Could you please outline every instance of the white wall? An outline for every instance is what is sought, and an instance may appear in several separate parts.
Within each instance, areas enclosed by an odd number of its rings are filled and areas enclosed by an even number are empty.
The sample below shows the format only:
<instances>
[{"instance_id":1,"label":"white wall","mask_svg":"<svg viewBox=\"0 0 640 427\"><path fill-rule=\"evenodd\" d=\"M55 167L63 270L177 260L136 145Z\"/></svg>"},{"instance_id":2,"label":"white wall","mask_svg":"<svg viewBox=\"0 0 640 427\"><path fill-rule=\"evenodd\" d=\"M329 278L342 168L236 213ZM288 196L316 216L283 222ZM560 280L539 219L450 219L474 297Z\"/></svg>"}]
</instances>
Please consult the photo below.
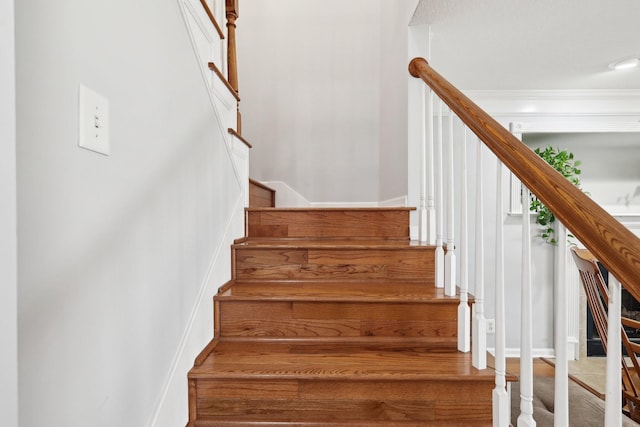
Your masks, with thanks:
<instances>
[{"instance_id":1,"label":"white wall","mask_svg":"<svg viewBox=\"0 0 640 427\"><path fill-rule=\"evenodd\" d=\"M408 133L407 138L407 191L408 205L420 209L421 179L421 146L423 138L423 94L425 90L425 86L421 80L408 75L407 92L408 113L407 120ZM409 26L408 35L408 55L405 61L407 62L416 57L430 58L430 29L425 25ZM410 231L412 239L419 239L418 223L419 219L417 210L410 213L411 225Z\"/></svg>"},{"instance_id":2,"label":"white wall","mask_svg":"<svg viewBox=\"0 0 640 427\"><path fill-rule=\"evenodd\" d=\"M253 143L251 173L253 179L285 182L310 202L373 202L406 194L406 48L407 24L417 1L353 0L348 2L317 0L266 0L243 4L238 22L239 87L242 100L243 134Z\"/></svg>"},{"instance_id":3,"label":"white wall","mask_svg":"<svg viewBox=\"0 0 640 427\"><path fill-rule=\"evenodd\" d=\"M242 189L224 140L227 130L214 119L210 101L176 0L148 2L63 0L56 2L29 0L16 3L18 254L19 413L21 426L104 426L185 425L187 418L186 360L192 360L212 335L211 294L230 276L229 242L241 235ZM111 156L97 154L77 147L78 85L82 83L109 98L110 104Z\"/></svg>"},{"instance_id":4,"label":"white wall","mask_svg":"<svg viewBox=\"0 0 640 427\"><path fill-rule=\"evenodd\" d=\"M17 427L18 419L17 309L17 237L16 206L15 101L14 10L13 0L1 0L0 5L0 94L0 166L0 237L0 334L3 344L0 353L0 417L4 426Z\"/></svg>"},{"instance_id":5,"label":"white wall","mask_svg":"<svg viewBox=\"0 0 640 427\"><path fill-rule=\"evenodd\" d=\"M407 81L409 77L408 72L408 45L409 29L408 24L417 4L417 0L389 1L382 0L381 4L380 77L380 105L379 120L380 132L379 181L379 200L385 200L407 194L408 152L408 139L407 122L408 118Z\"/></svg>"}]
</instances>

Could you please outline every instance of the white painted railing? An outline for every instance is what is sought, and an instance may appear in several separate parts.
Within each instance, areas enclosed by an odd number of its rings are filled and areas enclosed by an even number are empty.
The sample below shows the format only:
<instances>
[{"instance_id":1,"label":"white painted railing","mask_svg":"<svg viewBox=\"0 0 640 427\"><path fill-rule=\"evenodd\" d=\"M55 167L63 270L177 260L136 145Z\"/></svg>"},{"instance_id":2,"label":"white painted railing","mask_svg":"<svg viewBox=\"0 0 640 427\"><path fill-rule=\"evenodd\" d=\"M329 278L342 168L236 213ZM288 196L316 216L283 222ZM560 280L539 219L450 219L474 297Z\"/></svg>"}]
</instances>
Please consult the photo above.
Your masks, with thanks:
<instances>
[{"instance_id":1,"label":"white painted railing","mask_svg":"<svg viewBox=\"0 0 640 427\"><path fill-rule=\"evenodd\" d=\"M531 276L531 244L530 217L525 210L525 206L523 206L522 222L523 226L522 239L522 266L521 299L520 366L520 413L517 423L518 427L525 426L536 426L533 416L533 370L532 347ZM523 187L522 199L523 203L530 201L530 194L527 188Z\"/></svg>"},{"instance_id":2,"label":"white painted railing","mask_svg":"<svg viewBox=\"0 0 640 427\"><path fill-rule=\"evenodd\" d=\"M531 273L532 269L531 218L527 211L530 194L528 188L504 190L503 175L507 171L497 159L495 198L497 204L491 209L485 206L485 165L489 163L482 141L476 137L474 192L474 208L470 210L468 163L468 135L472 133L434 93L428 86L423 86L423 111L420 186L419 231L420 240L436 245L436 287L444 286L448 296L459 292L460 300L458 311L458 350L462 352L472 351L473 366L478 369L486 369L487 339L487 322L484 310L485 304L485 215L495 219L495 270L486 275L495 277L495 330L495 388L493 392L493 425L503 427L511 424L509 387L506 382L506 325L520 323L520 413L517 419L517 426L536 426L533 411L533 326ZM511 198L517 193L523 202L522 213L522 246L521 283L509 283L520 288L520 319L506 319L504 247L504 225L506 217L504 198ZM568 387L568 352L567 287L555 286L555 389L554 426L569 426ZM605 427L619 426L621 421L620 345L610 346L607 361L607 378ZM611 296L609 311L609 340L620 343L620 284L613 279L610 283ZM568 249L566 228L561 225L558 230L559 277L566 277L563 269L576 267L566 264ZM468 297L471 260L469 254L473 252L473 317L469 308ZM469 230L472 226L474 233L473 246L469 242ZM459 234L459 243L453 238ZM459 225L456 233L456 220Z\"/></svg>"},{"instance_id":3,"label":"white painted railing","mask_svg":"<svg viewBox=\"0 0 640 427\"><path fill-rule=\"evenodd\" d=\"M486 321L484 314L484 231L484 214L483 203L484 199L483 176L483 149L481 141L477 138L476 143L476 180L475 184L476 200L474 216L475 220L475 272L474 283L475 297L472 321L472 354L473 366L478 369L486 369L487 340Z\"/></svg>"},{"instance_id":4,"label":"white painted railing","mask_svg":"<svg viewBox=\"0 0 640 427\"><path fill-rule=\"evenodd\" d=\"M495 387L493 391L493 412L494 426L510 426L510 400L506 388L506 348L505 301L504 294L505 290L504 269L504 236L503 191L503 181L502 177L503 171L502 162L497 161L496 184L496 252L495 256L496 260L495 269L496 276L495 283L495 317L496 321L495 338Z\"/></svg>"},{"instance_id":5,"label":"white painted railing","mask_svg":"<svg viewBox=\"0 0 640 427\"><path fill-rule=\"evenodd\" d=\"M444 268L445 266L443 242L443 222L444 218L443 187L444 183L443 172L443 127L442 112L443 102L438 100L439 111L437 115L437 137L435 141L435 148L434 152L435 156L434 168L435 178L435 235L435 284L437 288L443 288L445 280L444 278L445 274Z\"/></svg>"},{"instance_id":6,"label":"white painted railing","mask_svg":"<svg viewBox=\"0 0 640 427\"><path fill-rule=\"evenodd\" d=\"M467 132L465 128L463 134L461 143L460 164L460 259L460 273L459 277L460 295L460 302L458 310L458 350L464 352L469 352L471 348L470 341L471 314L468 302L469 277L468 268L469 264L468 247L468 207L467 203L468 197L467 168ZM448 191L455 191L451 187Z\"/></svg>"},{"instance_id":7,"label":"white painted railing","mask_svg":"<svg viewBox=\"0 0 640 427\"><path fill-rule=\"evenodd\" d=\"M453 115L449 114L448 119L447 164L446 166L447 184L448 189L446 199L447 199L446 212L447 231L446 236L446 249L444 275L445 296L456 296L456 266L455 243L455 195L454 162L455 157L454 152L453 123Z\"/></svg>"}]
</instances>

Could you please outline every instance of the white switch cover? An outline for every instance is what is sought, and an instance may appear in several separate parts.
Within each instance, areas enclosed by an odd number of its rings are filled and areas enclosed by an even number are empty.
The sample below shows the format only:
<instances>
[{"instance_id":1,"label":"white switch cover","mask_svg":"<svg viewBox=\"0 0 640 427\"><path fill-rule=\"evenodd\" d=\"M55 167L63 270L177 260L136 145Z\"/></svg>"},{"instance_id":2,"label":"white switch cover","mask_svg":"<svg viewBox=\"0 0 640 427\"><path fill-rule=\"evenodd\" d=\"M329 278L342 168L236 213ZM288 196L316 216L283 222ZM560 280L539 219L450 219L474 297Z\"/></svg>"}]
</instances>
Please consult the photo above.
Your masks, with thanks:
<instances>
[{"instance_id":1,"label":"white switch cover","mask_svg":"<svg viewBox=\"0 0 640 427\"><path fill-rule=\"evenodd\" d=\"M102 154L109 155L110 151L109 140L109 102L105 97L88 88L80 84L79 93L79 146Z\"/></svg>"}]
</instances>

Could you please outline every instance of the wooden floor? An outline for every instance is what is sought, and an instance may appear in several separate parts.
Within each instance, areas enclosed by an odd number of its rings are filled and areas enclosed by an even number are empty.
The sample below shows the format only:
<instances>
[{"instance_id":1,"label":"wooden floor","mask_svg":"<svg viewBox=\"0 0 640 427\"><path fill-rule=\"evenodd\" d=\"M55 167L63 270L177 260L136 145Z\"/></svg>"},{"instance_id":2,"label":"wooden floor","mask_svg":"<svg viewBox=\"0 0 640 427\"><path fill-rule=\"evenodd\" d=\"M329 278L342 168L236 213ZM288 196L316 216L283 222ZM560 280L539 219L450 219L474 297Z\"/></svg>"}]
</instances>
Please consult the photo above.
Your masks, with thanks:
<instances>
[{"instance_id":1,"label":"wooden floor","mask_svg":"<svg viewBox=\"0 0 640 427\"><path fill-rule=\"evenodd\" d=\"M198 357L189 375L189 426L480 426L491 425L491 394L495 382L493 369L479 371L471 366L471 354L457 352L457 315L459 298L446 296L434 286L434 247L409 241L409 209L248 209L246 236L232 246L232 279L221 287L214 299L214 338Z\"/></svg>"},{"instance_id":2,"label":"wooden floor","mask_svg":"<svg viewBox=\"0 0 640 427\"><path fill-rule=\"evenodd\" d=\"M546 361L542 358L535 358L533 361L533 376L546 377L553 377L555 374L554 366ZM519 376L520 370L520 358L506 358L506 371L513 376ZM495 362L494 358L491 354L487 354L487 365L490 367L495 368Z\"/></svg>"}]
</instances>

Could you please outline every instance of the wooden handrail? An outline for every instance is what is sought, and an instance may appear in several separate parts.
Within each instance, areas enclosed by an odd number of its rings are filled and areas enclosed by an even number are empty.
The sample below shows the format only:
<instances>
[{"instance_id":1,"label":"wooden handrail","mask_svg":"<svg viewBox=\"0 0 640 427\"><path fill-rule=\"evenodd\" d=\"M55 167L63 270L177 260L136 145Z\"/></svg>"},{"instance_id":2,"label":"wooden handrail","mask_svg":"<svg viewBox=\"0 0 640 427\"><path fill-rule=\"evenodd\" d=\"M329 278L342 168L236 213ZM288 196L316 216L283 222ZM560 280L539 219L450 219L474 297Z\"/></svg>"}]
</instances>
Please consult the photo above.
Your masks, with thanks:
<instances>
[{"instance_id":1,"label":"wooden handrail","mask_svg":"<svg viewBox=\"0 0 640 427\"><path fill-rule=\"evenodd\" d=\"M556 171L537 155L432 68L424 58L414 58L409 65L409 72L413 77L421 78L480 139L554 214L598 259L624 286L636 299L640 301L640 239ZM523 214L527 213L527 207L523 205Z\"/></svg>"},{"instance_id":2,"label":"wooden handrail","mask_svg":"<svg viewBox=\"0 0 640 427\"><path fill-rule=\"evenodd\" d=\"M233 88L229 82L218 68L213 62L209 62L208 65L209 69L211 69L227 88L234 98L239 102L240 98L237 92Z\"/></svg>"},{"instance_id":3,"label":"wooden handrail","mask_svg":"<svg viewBox=\"0 0 640 427\"><path fill-rule=\"evenodd\" d=\"M212 12L205 0L200 0L201 3L205 11L215 28L220 38L221 39L225 39L224 33L223 33Z\"/></svg>"},{"instance_id":4,"label":"wooden handrail","mask_svg":"<svg viewBox=\"0 0 640 427\"><path fill-rule=\"evenodd\" d=\"M234 136L240 140L242 142L249 148L252 148L252 145L243 137L234 129L230 128L228 128L228 133Z\"/></svg>"}]
</instances>

